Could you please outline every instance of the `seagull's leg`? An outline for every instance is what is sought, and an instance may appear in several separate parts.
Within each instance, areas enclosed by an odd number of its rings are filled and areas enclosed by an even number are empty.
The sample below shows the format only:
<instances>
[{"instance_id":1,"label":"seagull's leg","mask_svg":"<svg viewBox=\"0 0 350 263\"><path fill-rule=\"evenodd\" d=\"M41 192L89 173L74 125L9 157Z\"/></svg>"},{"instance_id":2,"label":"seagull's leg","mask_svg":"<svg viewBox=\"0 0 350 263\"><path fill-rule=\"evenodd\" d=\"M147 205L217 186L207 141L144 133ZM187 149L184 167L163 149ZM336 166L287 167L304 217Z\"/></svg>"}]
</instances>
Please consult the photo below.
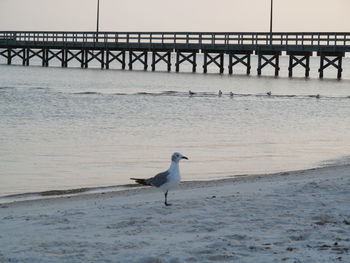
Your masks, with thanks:
<instances>
[{"instance_id":1,"label":"seagull's leg","mask_svg":"<svg viewBox=\"0 0 350 263\"><path fill-rule=\"evenodd\" d=\"M167 199L168 191L166 191L165 194L165 205L167 206L171 206L171 204L167 203Z\"/></svg>"}]
</instances>

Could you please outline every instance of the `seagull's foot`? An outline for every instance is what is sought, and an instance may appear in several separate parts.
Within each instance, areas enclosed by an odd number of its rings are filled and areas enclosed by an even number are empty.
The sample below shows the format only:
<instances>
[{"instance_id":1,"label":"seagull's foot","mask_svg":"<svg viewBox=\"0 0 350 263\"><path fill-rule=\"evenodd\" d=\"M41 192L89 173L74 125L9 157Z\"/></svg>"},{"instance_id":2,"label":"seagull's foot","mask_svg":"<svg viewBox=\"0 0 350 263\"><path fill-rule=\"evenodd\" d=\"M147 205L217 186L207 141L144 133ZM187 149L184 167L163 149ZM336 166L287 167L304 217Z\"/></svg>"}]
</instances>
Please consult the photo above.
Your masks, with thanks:
<instances>
[{"instance_id":1,"label":"seagull's foot","mask_svg":"<svg viewBox=\"0 0 350 263\"><path fill-rule=\"evenodd\" d=\"M165 203L166 206L170 206L173 205L166 202Z\"/></svg>"}]
</instances>

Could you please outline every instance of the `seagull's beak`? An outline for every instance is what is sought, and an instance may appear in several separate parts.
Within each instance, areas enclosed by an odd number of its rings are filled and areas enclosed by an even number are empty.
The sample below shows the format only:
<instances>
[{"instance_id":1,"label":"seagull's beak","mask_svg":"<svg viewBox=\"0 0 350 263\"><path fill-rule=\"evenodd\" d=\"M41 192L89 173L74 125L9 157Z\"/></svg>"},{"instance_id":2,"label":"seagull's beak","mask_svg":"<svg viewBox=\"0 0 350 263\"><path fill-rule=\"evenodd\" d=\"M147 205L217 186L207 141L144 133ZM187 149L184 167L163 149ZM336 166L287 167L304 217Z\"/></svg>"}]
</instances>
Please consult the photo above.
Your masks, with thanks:
<instances>
[{"instance_id":1,"label":"seagull's beak","mask_svg":"<svg viewBox=\"0 0 350 263\"><path fill-rule=\"evenodd\" d=\"M187 160L189 159L185 156L182 156L181 159L185 159Z\"/></svg>"}]
</instances>

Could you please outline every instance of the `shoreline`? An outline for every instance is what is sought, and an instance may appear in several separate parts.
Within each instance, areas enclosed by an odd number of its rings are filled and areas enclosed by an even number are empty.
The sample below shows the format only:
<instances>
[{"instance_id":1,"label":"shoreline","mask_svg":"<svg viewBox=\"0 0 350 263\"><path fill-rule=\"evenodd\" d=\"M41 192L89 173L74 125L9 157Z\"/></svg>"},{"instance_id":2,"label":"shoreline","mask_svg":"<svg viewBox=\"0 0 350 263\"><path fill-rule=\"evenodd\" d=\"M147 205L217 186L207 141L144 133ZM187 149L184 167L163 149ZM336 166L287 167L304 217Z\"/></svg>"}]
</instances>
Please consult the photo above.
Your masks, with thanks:
<instances>
[{"instance_id":1,"label":"shoreline","mask_svg":"<svg viewBox=\"0 0 350 263\"><path fill-rule=\"evenodd\" d=\"M9 203L0 205L0 262L19 262L23 263L40 262L59 263L100 262L171 263L196 262L239 262L243 263L264 262L350 262L350 214L349 210L350 196L350 165L337 166L265 175L257 175L211 181L191 182L183 183L175 190L169 192L168 201L174 205L167 207L163 206L164 196L157 188L141 187L125 191L76 195L69 197L50 198Z\"/></svg>"},{"instance_id":2,"label":"shoreline","mask_svg":"<svg viewBox=\"0 0 350 263\"><path fill-rule=\"evenodd\" d=\"M102 186L96 187L86 187L70 189L61 189L38 192L32 192L0 196L0 206L16 203L28 202L28 203L48 200L84 198L94 198L101 195L109 195L116 196L134 192L139 194L141 190L161 192L160 190L153 187L130 183L125 185ZM320 171L332 169L340 169L346 167L350 168L350 164L336 164L306 169L262 174L247 174L228 176L224 178L216 179L201 180L181 181L179 186L174 191L191 188L197 188L210 187L228 183L233 183L237 184L241 183L245 183L285 178L294 177L305 174L309 172L314 173ZM33 198L20 197L22 198L18 199L15 198L19 196L32 196Z\"/></svg>"},{"instance_id":3,"label":"shoreline","mask_svg":"<svg viewBox=\"0 0 350 263\"><path fill-rule=\"evenodd\" d=\"M82 195L84 196L91 195L119 192L130 191L136 188L150 188L134 183L121 185L101 186L87 187L64 189L54 189L45 191L31 192L19 193L11 194L0 196L0 205L12 203L16 202L33 201L37 201L54 198L54 199L61 198L69 197L70 198ZM349 164L341 164L339 165L335 164L330 165L299 170L295 170L272 173L254 174L245 174L228 176L221 178L216 179L181 181L180 186L181 187L193 186L208 185L228 181L234 181L244 179L250 179L266 177L285 176L285 175L303 173L309 171L324 169L328 168L337 167L347 166Z\"/></svg>"}]
</instances>

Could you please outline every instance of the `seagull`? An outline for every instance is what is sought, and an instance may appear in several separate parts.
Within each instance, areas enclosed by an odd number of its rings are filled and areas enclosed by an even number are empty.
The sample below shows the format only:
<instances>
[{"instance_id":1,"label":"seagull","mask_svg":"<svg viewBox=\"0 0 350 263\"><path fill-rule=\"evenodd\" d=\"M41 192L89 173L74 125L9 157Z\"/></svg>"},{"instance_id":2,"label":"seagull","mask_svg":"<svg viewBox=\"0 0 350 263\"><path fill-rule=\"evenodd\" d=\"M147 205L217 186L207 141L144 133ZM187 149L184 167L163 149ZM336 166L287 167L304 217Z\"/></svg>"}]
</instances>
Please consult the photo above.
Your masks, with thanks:
<instances>
[{"instance_id":1,"label":"seagull","mask_svg":"<svg viewBox=\"0 0 350 263\"><path fill-rule=\"evenodd\" d=\"M189 96L192 96L196 94L196 93L191 91L190 89L188 93L189 93Z\"/></svg>"},{"instance_id":2,"label":"seagull","mask_svg":"<svg viewBox=\"0 0 350 263\"><path fill-rule=\"evenodd\" d=\"M267 94L267 96L271 96L272 95L271 91L269 91L265 94Z\"/></svg>"},{"instance_id":3,"label":"seagull","mask_svg":"<svg viewBox=\"0 0 350 263\"><path fill-rule=\"evenodd\" d=\"M316 94L318 95L310 95L309 97L313 98L320 99L320 94Z\"/></svg>"},{"instance_id":4,"label":"seagull","mask_svg":"<svg viewBox=\"0 0 350 263\"><path fill-rule=\"evenodd\" d=\"M223 91L219 90L218 95L220 97L221 97L223 93L221 92Z\"/></svg>"},{"instance_id":5,"label":"seagull","mask_svg":"<svg viewBox=\"0 0 350 263\"><path fill-rule=\"evenodd\" d=\"M229 95L230 95L231 99L234 95L235 94L231 91Z\"/></svg>"},{"instance_id":6,"label":"seagull","mask_svg":"<svg viewBox=\"0 0 350 263\"><path fill-rule=\"evenodd\" d=\"M164 191L165 199L164 205L168 206L172 205L167 202L167 195L169 190L177 186L179 183L181 179L179 167L179 160L184 159L188 160L188 158L187 157L182 155L181 153L176 152L172 154L171 160L171 164L168 170L165 171L158 174L153 177L147 179L131 178L129 179L137 181L136 182L136 183L149 186L153 186L158 188Z\"/></svg>"}]
</instances>

